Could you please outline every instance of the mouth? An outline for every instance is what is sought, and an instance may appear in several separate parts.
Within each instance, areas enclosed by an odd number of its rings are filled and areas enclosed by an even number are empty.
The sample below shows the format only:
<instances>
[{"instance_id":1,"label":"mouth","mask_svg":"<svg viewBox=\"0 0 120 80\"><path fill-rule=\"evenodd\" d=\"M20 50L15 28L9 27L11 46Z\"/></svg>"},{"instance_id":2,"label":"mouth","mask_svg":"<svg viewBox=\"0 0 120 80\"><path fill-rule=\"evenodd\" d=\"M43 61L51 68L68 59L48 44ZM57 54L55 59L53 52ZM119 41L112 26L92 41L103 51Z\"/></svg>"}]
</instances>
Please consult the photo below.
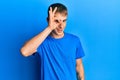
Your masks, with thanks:
<instances>
[{"instance_id":1,"label":"mouth","mask_svg":"<svg viewBox=\"0 0 120 80\"><path fill-rule=\"evenodd\" d=\"M59 32L63 32L63 30L59 29L56 30Z\"/></svg>"}]
</instances>

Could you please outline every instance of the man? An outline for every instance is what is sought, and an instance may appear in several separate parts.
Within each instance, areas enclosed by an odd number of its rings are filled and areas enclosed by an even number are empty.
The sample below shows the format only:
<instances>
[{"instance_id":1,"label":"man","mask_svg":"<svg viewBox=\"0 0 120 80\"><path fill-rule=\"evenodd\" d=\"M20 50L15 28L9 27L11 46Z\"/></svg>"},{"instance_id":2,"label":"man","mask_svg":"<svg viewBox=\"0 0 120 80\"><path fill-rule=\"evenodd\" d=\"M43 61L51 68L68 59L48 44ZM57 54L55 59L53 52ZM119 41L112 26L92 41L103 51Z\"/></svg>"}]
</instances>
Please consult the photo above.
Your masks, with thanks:
<instances>
[{"instance_id":1,"label":"man","mask_svg":"<svg viewBox=\"0 0 120 80\"><path fill-rule=\"evenodd\" d=\"M79 38L74 35L64 32L64 31L66 24L67 16L68 14L67 9L64 5L59 3L57 3L50 5L50 7L48 9L48 18L47 16L48 25L43 31L34 37L25 44L21 49L21 51L22 55L27 56L29 56L36 52L38 52L41 58L41 70L40 74L41 80L77 80L76 73L77 71L79 78L80 76L80 80L84 80L84 71L82 63L82 59L81 59L84 55L83 51Z\"/></svg>"}]
</instances>

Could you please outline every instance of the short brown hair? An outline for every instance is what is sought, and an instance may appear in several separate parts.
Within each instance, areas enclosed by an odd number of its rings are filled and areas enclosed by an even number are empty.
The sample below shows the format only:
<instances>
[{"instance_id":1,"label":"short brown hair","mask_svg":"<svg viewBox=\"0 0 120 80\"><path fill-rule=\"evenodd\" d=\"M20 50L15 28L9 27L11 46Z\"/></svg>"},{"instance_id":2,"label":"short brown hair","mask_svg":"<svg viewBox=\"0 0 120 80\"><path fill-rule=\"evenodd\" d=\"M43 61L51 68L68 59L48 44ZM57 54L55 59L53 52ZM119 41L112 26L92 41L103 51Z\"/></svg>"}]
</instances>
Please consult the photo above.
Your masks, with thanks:
<instances>
[{"instance_id":1,"label":"short brown hair","mask_svg":"<svg viewBox=\"0 0 120 80\"><path fill-rule=\"evenodd\" d=\"M67 8L66 6L60 3L53 3L55 4L51 4L48 9L48 18L49 16L49 11L51 6L53 11L54 10L56 6L57 8L56 12L58 12L65 15L68 15Z\"/></svg>"}]
</instances>

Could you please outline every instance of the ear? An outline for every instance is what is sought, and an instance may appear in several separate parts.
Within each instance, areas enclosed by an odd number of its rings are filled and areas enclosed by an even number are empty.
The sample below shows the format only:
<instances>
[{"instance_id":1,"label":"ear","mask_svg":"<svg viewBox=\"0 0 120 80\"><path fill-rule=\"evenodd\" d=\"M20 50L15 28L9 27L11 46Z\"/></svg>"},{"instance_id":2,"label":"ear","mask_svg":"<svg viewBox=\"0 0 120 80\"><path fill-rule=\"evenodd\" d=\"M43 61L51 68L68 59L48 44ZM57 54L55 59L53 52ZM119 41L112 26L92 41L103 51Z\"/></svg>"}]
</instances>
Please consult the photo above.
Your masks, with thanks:
<instances>
[{"instance_id":1,"label":"ear","mask_svg":"<svg viewBox=\"0 0 120 80\"><path fill-rule=\"evenodd\" d=\"M49 18L48 17L46 18L47 22L49 22Z\"/></svg>"}]
</instances>

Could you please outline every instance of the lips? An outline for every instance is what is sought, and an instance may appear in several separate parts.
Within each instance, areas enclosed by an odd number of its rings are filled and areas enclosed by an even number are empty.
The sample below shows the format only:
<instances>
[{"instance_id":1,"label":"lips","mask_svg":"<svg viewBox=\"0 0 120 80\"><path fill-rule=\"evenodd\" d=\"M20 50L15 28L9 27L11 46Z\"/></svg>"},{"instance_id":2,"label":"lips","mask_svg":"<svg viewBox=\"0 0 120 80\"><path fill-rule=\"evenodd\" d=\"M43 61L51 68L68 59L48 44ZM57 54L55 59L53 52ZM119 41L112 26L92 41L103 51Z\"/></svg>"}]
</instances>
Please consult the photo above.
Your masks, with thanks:
<instances>
[{"instance_id":1,"label":"lips","mask_svg":"<svg viewBox=\"0 0 120 80\"><path fill-rule=\"evenodd\" d=\"M61 29L57 29L58 32L64 31Z\"/></svg>"}]
</instances>

